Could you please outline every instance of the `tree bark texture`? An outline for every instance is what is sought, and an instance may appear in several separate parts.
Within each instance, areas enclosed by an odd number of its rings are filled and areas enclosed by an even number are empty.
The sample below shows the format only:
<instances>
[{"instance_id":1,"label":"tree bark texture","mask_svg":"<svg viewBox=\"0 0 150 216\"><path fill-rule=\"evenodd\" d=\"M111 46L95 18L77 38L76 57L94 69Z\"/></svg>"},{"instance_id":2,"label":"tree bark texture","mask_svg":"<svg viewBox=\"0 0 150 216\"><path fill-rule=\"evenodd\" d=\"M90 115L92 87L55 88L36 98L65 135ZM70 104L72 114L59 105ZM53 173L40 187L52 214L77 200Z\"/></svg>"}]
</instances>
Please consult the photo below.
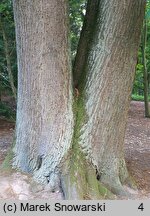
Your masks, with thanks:
<instances>
[{"instance_id":1,"label":"tree bark texture","mask_svg":"<svg viewBox=\"0 0 150 216\"><path fill-rule=\"evenodd\" d=\"M81 78L81 76L83 73L86 63L88 57L88 53L89 49L93 34L94 27L96 26L96 22L95 22L97 15L99 3L100 3L99 0L95 0L93 1L89 1L87 5L85 18L84 19L83 27L81 33L78 46L74 64L73 69L73 76L74 86L77 87L79 86Z\"/></svg>"},{"instance_id":2,"label":"tree bark texture","mask_svg":"<svg viewBox=\"0 0 150 216\"><path fill-rule=\"evenodd\" d=\"M43 2L42 0L37 1L23 0L14 0L13 2L16 30L17 51L18 61L18 95L17 116L16 145L14 150L15 154L14 162L14 166L20 168L21 170L34 173L36 179L44 183L48 182L51 174L53 174L64 155L70 146L71 142L73 127L72 99L71 78L71 71L69 54L68 35L67 5L65 0L47 0Z\"/></svg>"},{"instance_id":3,"label":"tree bark texture","mask_svg":"<svg viewBox=\"0 0 150 216\"><path fill-rule=\"evenodd\" d=\"M81 127L79 139L79 143L87 156L97 168L101 182L105 183L108 188L114 192L119 193L125 193L122 184L128 177L126 166L124 159L124 139L129 105L137 58L137 53L139 45L141 28L144 15L145 1L143 0L138 1L136 0L131 1L129 0L124 1L116 0L104 0L99 2L97 10L97 15L93 23L94 26L91 44L89 50L87 59L84 68L82 77L85 79L80 80L79 92L83 101L82 109L84 109L84 120L80 126ZM88 14L89 18L93 16L93 14ZM94 1L89 0L89 4ZM96 13L92 11L88 13Z\"/></svg>"},{"instance_id":4,"label":"tree bark texture","mask_svg":"<svg viewBox=\"0 0 150 216\"><path fill-rule=\"evenodd\" d=\"M124 159L123 149L125 130L130 97L134 75L138 49L140 38L140 32L144 15L145 0L121 0L88 0L88 8L78 50L74 68L75 81L79 84L78 89L79 93L75 95L74 102L72 95L70 63L69 55L68 34L67 9L65 0L38 1L20 0L14 0L14 8L16 28L18 63L19 70L18 83L17 127L15 153L14 165L25 171L34 173L35 178L44 183L50 182L51 186L59 180L66 199L95 199L105 197L110 193L97 179L103 183L113 192L120 194L124 194L124 190L122 184L129 177Z\"/></svg>"}]
</instances>

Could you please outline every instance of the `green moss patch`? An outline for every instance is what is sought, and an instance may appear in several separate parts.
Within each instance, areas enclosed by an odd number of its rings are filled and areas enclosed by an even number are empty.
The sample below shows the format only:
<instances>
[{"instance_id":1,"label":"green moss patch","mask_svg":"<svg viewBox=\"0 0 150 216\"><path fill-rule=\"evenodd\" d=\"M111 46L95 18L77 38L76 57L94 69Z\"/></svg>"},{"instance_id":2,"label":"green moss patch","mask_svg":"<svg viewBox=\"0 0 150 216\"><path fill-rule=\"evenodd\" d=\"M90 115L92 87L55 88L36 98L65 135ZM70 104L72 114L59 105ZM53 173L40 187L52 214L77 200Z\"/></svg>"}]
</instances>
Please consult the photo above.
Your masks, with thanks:
<instances>
[{"instance_id":1,"label":"green moss patch","mask_svg":"<svg viewBox=\"0 0 150 216\"><path fill-rule=\"evenodd\" d=\"M12 169L12 161L14 156L13 149L15 142L13 142L12 146L9 150L1 166L1 169L7 171L13 170Z\"/></svg>"},{"instance_id":2,"label":"green moss patch","mask_svg":"<svg viewBox=\"0 0 150 216\"><path fill-rule=\"evenodd\" d=\"M75 198L80 199L105 199L112 196L111 192L109 191L97 180L96 175L96 171L92 164L90 163L83 152L79 143L80 143L81 129L88 119L88 117L86 113L84 97L83 92L78 96L80 97L75 98L73 107L74 113L75 122L73 139L72 140L72 148L69 153L68 168L68 173L66 174L65 181L65 190L66 198L69 199Z\"/></svg>"}]
</instances>

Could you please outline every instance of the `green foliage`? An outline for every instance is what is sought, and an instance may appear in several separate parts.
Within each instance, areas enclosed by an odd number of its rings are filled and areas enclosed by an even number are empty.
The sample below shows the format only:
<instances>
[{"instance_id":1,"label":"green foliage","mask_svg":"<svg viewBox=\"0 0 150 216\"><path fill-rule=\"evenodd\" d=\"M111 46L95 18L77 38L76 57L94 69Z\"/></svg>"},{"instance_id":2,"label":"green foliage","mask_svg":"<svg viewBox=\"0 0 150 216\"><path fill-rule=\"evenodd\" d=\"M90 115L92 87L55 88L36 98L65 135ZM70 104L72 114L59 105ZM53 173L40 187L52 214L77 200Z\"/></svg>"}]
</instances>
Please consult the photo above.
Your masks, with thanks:
<instances>
[{"instance_id":1,"label":"green foliage","mask_svg":"<svg viewBox=\"0 0 150 216\"><path fill-rule=\"evenodd\" d=\"M146 12L145 16L147 20L150 19L150 0L147 0L146 7Z\"/></svg>"},{"instance_id":2,"label":"green foliage","mask_svg":"<svg viewBox=\"0 0 150 216\"><path fill-rule=\"evenodd\" d=\"M132 98L131 96L132 100L139 101L144 101L144 96L142 95L132 94ZM149 99L150 101L150 97L149 95Z\"/></svg>"},{"instance_id":3,"label":"green foliage","mask_svg":"<svg viewBox=\"0 0 150 216\"><path fill-rule=\"evenodd\" d=\"M136 74L134 84L133 90L133 94L138 95L143 95L144 93L143 77L143 65L140 63L138 63L136 67ZM141 52L139 52L139 57L141 54Z\"/></svg>"},{"instance_id":4,"label":"green foliage","mask_svg":"<svg viewBox=\"0 0 150 216\"><path fill-rule=\"evenodd\" d=\"M9 52L11 64L13 75L15 82L15 86L17 86L17 60L16 53L15 34L15 29L13 15L12 1L10 0L2 0L0 4L0 91L1 95L6 90L11 93L11 87L9 81L8 73L7 69L7 65L5 53L5 48L3 38L3 31L4 29L7 39Z\"/></svg>"},{"instance_id":5,"label":"green foliage","mask_svg":"<svg viewBox=\"0 0 150 216\"><path fill-rule=\"evenodd\" d=\"M136 74L133 89L133 93L132 97L135 101L136 100L144 101L144 83L143 70L142 53L141 49L142 45L142 41L139 48L138 57L138 62L136 68ZM146 63L148 75L149 78L150 76L150 0L147 0L146 11L145 15L146 19L147 29L147 36L146 51L145 49L146 55ZM150 92L150 85L149 87L149 94Z\"/></svg>"},{"instance_id":6,"label":"green foliage","mask_svg":"<svg viewBox=\"0 0 150 216\"><path fill-rule=\"evenodd\" d=\"M78 43L83 22L85 13L86 4L86 0L78 0L80 1L73 0L69 0L69 4L70 8L69 12L70 22L70 33L71 45L72 59L73 61L76 53Z\"/></svg>"},{"instance_id":7,"label":"green foliage","mask_svg":"<svg viewBox=\"0 0 150 216\"><path fill-rule=\"evenodd\" d=\"M0 116L10 120L13 121L15 121L15 112L13 111L12 110L10 107L5 104L1 102L0 103Z\"/></svg>"}]
</instances>

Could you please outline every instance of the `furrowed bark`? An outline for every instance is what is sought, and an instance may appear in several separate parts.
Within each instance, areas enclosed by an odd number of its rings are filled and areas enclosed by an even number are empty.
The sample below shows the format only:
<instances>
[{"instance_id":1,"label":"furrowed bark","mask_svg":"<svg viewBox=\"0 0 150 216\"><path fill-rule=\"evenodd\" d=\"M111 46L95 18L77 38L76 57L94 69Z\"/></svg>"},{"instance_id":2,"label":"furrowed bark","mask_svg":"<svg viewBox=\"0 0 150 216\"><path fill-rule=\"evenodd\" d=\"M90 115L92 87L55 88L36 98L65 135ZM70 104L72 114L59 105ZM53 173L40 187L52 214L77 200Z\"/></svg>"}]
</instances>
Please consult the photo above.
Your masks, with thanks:
<instances>
[{"instance_id":1,"label":"furrowed bark","mask_svg":"<svg viewBox=\"0 0 150 216\"><path fill-rule=\"evenodd\" d=\"M95 29L96 24L95 21L97 16L98 10L99 0L90 0L87 5L86 14L84 20L83 26L80 37L76 55L75 60L73 67L73 74L74 86L77 87L78 87L80 80L80 78L84 70L85 65L87 60L88 54L88 52L92 38L93 32Z\"/></svg>"},{"instance_id":2,"label":"furrowed bark","mask_svg":"<svg viewBox=\"0 0 150 216\"><path fill-rule=\"evenodd\" d=\"M15 19L17 48L18 64L18 95L17 114L16 145L14 150L15 154L14 162L14 166L24 171L33 173L36 180L45 184L49 182L54 186L58 177L56 173L58 172L57 167L64 155L70 147L72 137L73 129L72 96L72 88L71 71L69 53L67 4L65 0L55 0L42 2L42 0L37 1L35 0L31 1L21 0L20 1L14 0L13 2Z\"/></svg>"},{"instance_id":3,"label":"furrowed bark","mask_svg":"<svg viewBox=\"0 0 150 216\"><path fill-rule=\"evenodd\" d=\"M17 127L14 166L19 168L23 171L31 172L37 180L45 184L49 183L53 189L61 185L64 195L66 199L98 199L112 196L109 190L115 193L123 195L126 194L122 185L128 177L123 151L123 146L129 101L133 81L138 48L140 37L140 31L144 14L145 0L122 1L116 0L89 0L86 18L77 54L74 71L75 76L75 81L79 86L79 93L75 96L73 104L71 81L70 62L68 48L68 33L67 8L65 0L54 0L50 1L46 0L44 4L42 0L37 1L21 0L22 1L14 0L18 62L19 69L18 88ZM94 27L93 31L90 30L89 25ZM73 119L72 104L74 113L74 122ZM92 9L97 7L96 12ZM84 37L87 41L83 41ZM105 184L105 188L101 183Z\"/></svg>"},{"instance_id":4,"label":"furrowed bark","mask_svg":"<svg viewBox=\"0 0 150 216\"><path fill-rule=\"evenodd\" d=\"M130 101L130 97L134 76L141 31L142 23L144 15L145 1L143 0L138 1L134 0L121 1L117 0L104 0L97 3L98 7L96 11L97 15L93 16L94 11L87 11L87 17L94 17L92 21L95 30L91 36L92 40L88 50L87 58L83 59L85 65L79 66L84 69L81 71L82 75L79 82L79 100L82 101L82 114L79 115L77 110L76 117L76 125L78 121L80 121L77 132L75 128L74 134L75 141L73 141L73 145L84 154L87 161L86 163L91 162L96 167L99 179L106 187L114 193L121 195L128 195L123 186L124 183L131 183L124 159L124 140L128 110ZM75 159L82 164L83 157ZM79 179L84 178L88 175L83 173L83 178L79 173ZM76 190L74 188L73 191L79 191L80 186L76 186ZM74 69L74 74L78 73L78 68ZM78 171L74 173L69 176L78 175ZM76 184L78 180L74 180L72 185ZM80 61L82 61L82 55L80 55ZM86 193L82 192L82 197ZM78 104L79 113L81 112Z\"/></svg>"},{"instance_id":5,"label":"furrowed bark","mask_svg":"<svg viewBox=\"0 0 150 216\"><path fill-rule=\"evenodd\" d=\"M82 134L80 143L85 150L89 152L91 160L98 170L100 177L100 181L104 183L108 188L114 192L123 194L122 184L128 176L123 154L124 148L123 149L127 116L135 70L138 49L139 45L141 28L144 15L145 2L144 0L138 1L122 1L122 5L119 0L112 1L104 0L99 6L99 14L96 21L97 23L97 31L93 37L93 42L89 54L85 71L86 71L86 82L84 90L85 92L85 107L88 120L81 129Z\"/></svg>"}]
</instances>

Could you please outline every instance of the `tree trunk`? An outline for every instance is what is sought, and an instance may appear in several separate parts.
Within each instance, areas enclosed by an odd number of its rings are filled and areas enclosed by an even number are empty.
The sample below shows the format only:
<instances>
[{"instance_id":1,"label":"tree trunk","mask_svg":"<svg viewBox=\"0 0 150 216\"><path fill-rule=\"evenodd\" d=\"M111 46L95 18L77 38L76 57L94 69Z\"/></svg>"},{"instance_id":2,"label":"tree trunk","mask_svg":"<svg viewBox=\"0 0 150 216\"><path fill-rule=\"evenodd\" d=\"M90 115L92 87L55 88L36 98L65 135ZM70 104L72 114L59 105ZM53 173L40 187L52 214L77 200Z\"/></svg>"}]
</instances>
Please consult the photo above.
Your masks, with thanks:
<instances>
[{"instance_id":1,"label":"tree trunk","mask_svg":"<svg viewBox=\"0 0 150 216\"><path fill-rule=\"evenodd\" d=\"M93 37L93 41L87 62L86 73L87 73L86 78L87 81L84 88L85 94L85 109L88 120L82 127L81 143L83 147L88 148L91 159L97 167L100 177L100 181L104 183L113 191L119 193L123 190L121 184L126 180L128 176L124 160L123 148L128 109L134 76L140 38L140 34L144 12L145 1L129 0L121 4L119 0L110 0L112 1L104 0L99 7L99 13L96 21L97 23L97 27ZM84 145L88 142L88 146Z\"/></svg>"},{"instance_id":2,"label":"tree trunk","mask_svg":"<svg viewBox=\"0 0 150 216\"><path fill-rule=\"evenodd\" d=\"M94 164L97 169L99 180L109 189L113 192L122 195L127 195L122 185L126 182L130 184L130 178L126 166L124 158L124 141L127 117L132 87L137 59L137 54L139 45L141 28L144 15L145 1L129 0L120 2L120 0L103 0L98 2L94 1L97 5L97 15L93 21L93 27L94 25L92 39L86 61L83 68L79 87L78 110L76 117L77 131L74 132L74 146L81 146L86 158ZM73 176L79 176L74 181L73 186L81 177L81 173L77 175L77 171L73 172L71 167L70 175ZM95 11L87 11L86 17L92 17ZM75 188L80 191L82 190L84 183ZM83 161L76 156L77 165L81 167L79 160ZM88 2L89 6L93 0L89 0ZM86 174L82 174L84 179ZM78 47L82 47L81 43ZM84 58L80 54L80 58ZM80 147L75 148L80 149Z\"/></svg>"},{"instance_id":3,"label":"tree trunk","mask_svg":"<svg viewBox=\"0 0 150 216\"><path fill-rule=\"evenodd\" d=\"M148 75L146 61L146 51L147 35L147 22L145 18L144 20L143 27L142 48L142 58L143 68L144 84L144 96L145 112L145 117L146 117L150 118L150 112L149 103L148 94L149 90L148 92L149 87L148 80Z\"/></svg>"},{"instance_id":4,"label":"tree trunk","mask_svg":"<svg viewBox=\"0 0 150 216\"><path fill-rule=\"evenodd\" d=\"M89 0L87 13L83 30L79 46L78 56L75 65L79 63L79 67L74 67L74 74L78 74L77 70L82 67L82 73L76 79L79 84L78 91L73 101L71 86L71 80L70 63L68 49L66 1L51 0L39 1L14 0L14 8L16 28L18 63L19 68L18 85L17 130L17 136L15 150L15 158L14 165L24 171L32 172L37 180L47 184L50 180L50 186L56 186L57 179L63 190L66 199L94 199L107 197L111 194L97 179L106 185L112 192L125 195L122 184L129 178L124 159L123 146L129 103L137 56L138 47L140 38L140 31L144 14L145 0L128 0L120 2L120 0ZM88 32L89 24L94 27L92 31ZM85 43L83 34L90 44ZM94 10L90 10L90 6L96 9L96 15ZM84 50L83 55L79 54L82 50L82 46ZM74 120L73 122L72 106L73 104ZM83 57L84 64L81 64L81 58Z\"/></svg>"},{"instance_id":5,"label":"tree trunk","mask_svg":"<svg viewBox=\"0 0 150 216\"><path fill-rule=\"evenodd\" d=\"M93 31L96 25L95 21L97 16L97 9L99 5L99 0L95 0L93 1L89 1L87 5L86 12L86 17L85 15L83 26L80 37L77 52L73 68L73 74L74 86L78 88L81 78L82 73L84 70L88 56L88 52L92 38Z\"/></svg>"},{"instance_id":6,"label":"tree trunk","mask_svg":"<svg viewBox=\"0 0 150 216\"><path fill-rule=\"evenodd\" d=\"M3 24L1 20L1 17L0 19L0 25L2 33L2 34L4 45L5 54L6 58L7 68L9 80L12 92L15 99L16 101L16 88L14 84L14 80L12 71L11 67L11 63L9 51L8 43L5 31Z\"/></svg>"},{"instance_id":7,"label":"tree trunk","mask_svg":"<svg viewBox=\"0 0 150 216\"><path fill-rule=\"evenodd\" d=\"M35 178L39 181L46 184L52 178L52 185L55 181L57 169L56 169L62 158L69 148L71 143L73 124L72 102L71 75L70 61L69 56L68 29L67 8L65 0L46 0L44 4L42 0L36 1L37 0L29 1L23 0L19 1L15 0L13 2L16 30L17 49L18 61L18 93L17 116L17 126L14 166L19 168L23 171L34 173Z\"/></svg>"}]
</instances>

